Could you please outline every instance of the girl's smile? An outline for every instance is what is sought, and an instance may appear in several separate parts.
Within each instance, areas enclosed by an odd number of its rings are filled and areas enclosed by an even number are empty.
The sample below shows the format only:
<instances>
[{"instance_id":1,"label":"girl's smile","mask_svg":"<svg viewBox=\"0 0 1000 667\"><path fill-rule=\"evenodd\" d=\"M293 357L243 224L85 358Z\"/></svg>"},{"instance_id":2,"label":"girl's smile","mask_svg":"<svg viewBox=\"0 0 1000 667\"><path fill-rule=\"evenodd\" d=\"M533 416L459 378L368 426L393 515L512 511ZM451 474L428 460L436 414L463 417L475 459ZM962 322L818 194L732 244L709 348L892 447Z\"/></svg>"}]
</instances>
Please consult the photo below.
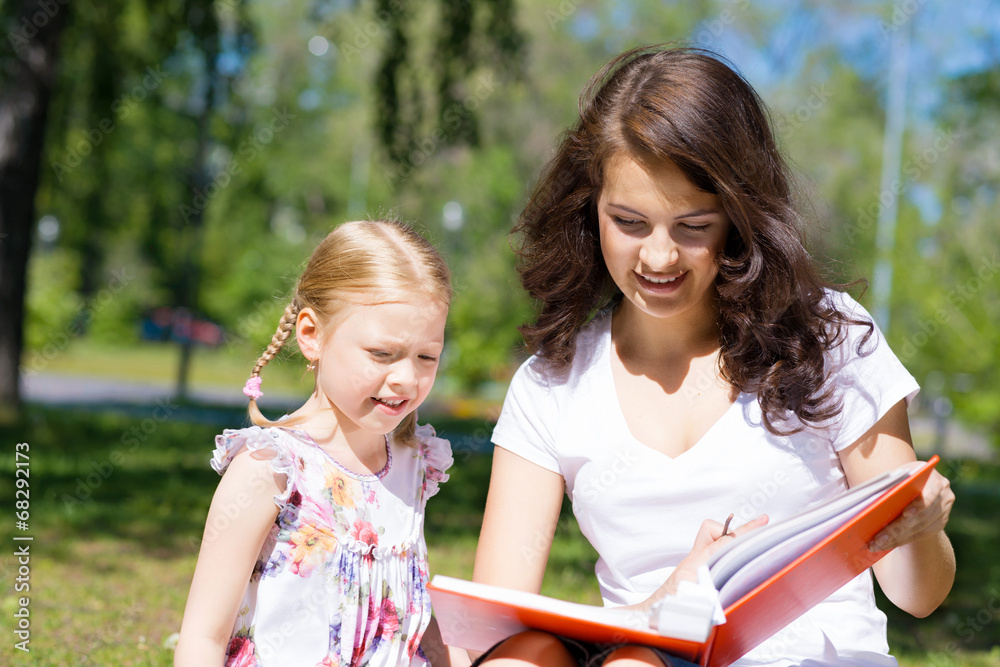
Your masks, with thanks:
<instances>
[{"instance_id":1,"label":"girl's smile","mask_svg":"<svg viewBox=\"0 0 1000 667\"><path fill-rule=\"evenodd\" d=\"M366 305L348 306L347 315L328 336L320 339L318 329L309 328L310 314L300 315L298 338L305 355L316 360L317 390L306 409L332 408L335 422L311 422L309 428L323 433L335 429L346 435L352 433L367 433L366 438L377 444L381 435L390 432L425 400L433 385L444 341L444 331L447 307L427 297L416 297L412 300Z\"/></svg>"}]
</instances>

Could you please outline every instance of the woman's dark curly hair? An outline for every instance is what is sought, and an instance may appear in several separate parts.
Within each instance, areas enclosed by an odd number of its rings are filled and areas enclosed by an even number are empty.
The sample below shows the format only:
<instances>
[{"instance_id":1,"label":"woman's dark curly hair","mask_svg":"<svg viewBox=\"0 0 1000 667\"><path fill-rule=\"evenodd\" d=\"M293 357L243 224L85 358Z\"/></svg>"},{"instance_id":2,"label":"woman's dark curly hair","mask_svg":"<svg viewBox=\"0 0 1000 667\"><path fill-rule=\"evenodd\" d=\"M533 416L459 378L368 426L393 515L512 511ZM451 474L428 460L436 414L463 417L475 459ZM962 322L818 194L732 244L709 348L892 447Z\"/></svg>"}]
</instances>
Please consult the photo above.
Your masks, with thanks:
<instances>
[{"instance_id":1,"label":"woman's dark curly hair","mask_svg":"<svg viewBox=\"0 0 1000 667\"><path fill-rule=\"evenodd\" d=\"M826 383L824 354L842 341L846 324L868 326L858 352L873 332L873 324L839 312L825 296L825 288L844 289L822 279L805 245L785 163L776 146L765 106L752 87L717 55L701 49L659 46L634 49L613 59L592 80L581 96L579 122L565 133L555 156L546 166L514 230L522 285L542 306L536 322L519 327L530 350L560 370L573 361L575 336L595 312L621 297L604 263L599 239L597 206L606 167L614 157L628 156L643 164L676 164L696 187L717 196L732 225L725 247L717 259L721 375L739 391L757 394L767 430L784 435L801 429L779 430L792 412L803 424L815 424L839 414L842 406Z\"/></svg>"}]
</instances>

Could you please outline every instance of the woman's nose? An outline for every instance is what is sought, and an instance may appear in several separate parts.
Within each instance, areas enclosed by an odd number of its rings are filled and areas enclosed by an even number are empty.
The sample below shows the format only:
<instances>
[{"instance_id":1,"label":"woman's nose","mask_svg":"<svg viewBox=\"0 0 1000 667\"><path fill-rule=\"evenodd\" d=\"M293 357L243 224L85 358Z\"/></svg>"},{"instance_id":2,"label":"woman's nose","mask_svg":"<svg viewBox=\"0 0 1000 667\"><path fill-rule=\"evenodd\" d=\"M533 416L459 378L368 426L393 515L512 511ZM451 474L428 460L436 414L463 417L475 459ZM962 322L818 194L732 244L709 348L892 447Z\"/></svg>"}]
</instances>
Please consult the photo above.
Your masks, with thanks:
<instances>
[{"instance_id":1,"label":"woman's nose","mask_svg":"<svg viewBox=\"0 0 1000 667\"><path fill-rule=\"evenodd\" d=\"M640 250L639 258L643 265L652 271L664 271L676 263L678 256L678 246L670 236L669 229L665 226L661 226L654 229L646 238Z\"/></svg>"}]
</instances>

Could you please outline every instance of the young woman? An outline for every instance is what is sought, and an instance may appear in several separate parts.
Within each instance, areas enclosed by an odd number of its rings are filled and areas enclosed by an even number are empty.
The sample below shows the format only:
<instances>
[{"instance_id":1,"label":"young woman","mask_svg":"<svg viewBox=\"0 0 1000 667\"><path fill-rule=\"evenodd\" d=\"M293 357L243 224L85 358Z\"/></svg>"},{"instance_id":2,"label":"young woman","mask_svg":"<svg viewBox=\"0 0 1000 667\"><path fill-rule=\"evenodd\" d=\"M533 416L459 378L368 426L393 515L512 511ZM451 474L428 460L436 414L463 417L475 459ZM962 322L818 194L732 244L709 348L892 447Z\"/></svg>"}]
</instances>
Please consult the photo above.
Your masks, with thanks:
<instances>
[{"instance_id":1,"label":"young woman","mask_svg":"<svg viewBox=\"0 0 1000 667\"><path fill-rule=\"evenodd\" d=\"M580 119L566 134L519 221L522 283L542 308L535 322L521 328L533 355L514 376L496 429L492 478L474 575L477 581L535 592L540 588L563 493L568 493L582 530L600 555L596 572L606 605L648 605L669 592L723 543L721 519L736 512L736 537L771 520L781 519L914 459L905 408L918 389L861 305L822 278L806 249L784 162L776 147L764 105L746 81L716 56L700 50L652 47L621 54L596 75L582 97ZM740 665L890 665L883 614L875 607L871 574L865 573L743 658ZM936 473L901 518L875 538L872 549L892 550L873 570L891 602L918 617L934 611L951 588L955 564L944 529L954 497L945 478ZM646 646L596 647L534 632L504 641L484 657L488 665L681 664Z\"/></svg>"}]
</instances>

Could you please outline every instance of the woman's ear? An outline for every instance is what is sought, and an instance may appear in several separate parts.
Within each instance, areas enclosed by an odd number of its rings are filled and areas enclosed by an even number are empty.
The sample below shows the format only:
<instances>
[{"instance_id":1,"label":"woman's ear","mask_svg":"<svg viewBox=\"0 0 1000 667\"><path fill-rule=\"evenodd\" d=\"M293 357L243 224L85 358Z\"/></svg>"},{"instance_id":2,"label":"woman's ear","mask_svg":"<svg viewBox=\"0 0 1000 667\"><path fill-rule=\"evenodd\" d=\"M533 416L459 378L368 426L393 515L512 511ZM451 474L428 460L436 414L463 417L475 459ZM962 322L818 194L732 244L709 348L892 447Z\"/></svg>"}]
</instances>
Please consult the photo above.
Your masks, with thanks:
<instances>
[{"instance_id":1,"label":"woman's ear","mask_svg":"<svg viewBox=\"0 0 1000 667\"><path fill-rule=\"evenodd\" d=\"M296 329L295 333L298 346L304 357L311 362L315 361L320 357L321 341L321 333L318 319L315 312L310 308L303 308L296 317Z\"/></svg>"}]
</instances>

